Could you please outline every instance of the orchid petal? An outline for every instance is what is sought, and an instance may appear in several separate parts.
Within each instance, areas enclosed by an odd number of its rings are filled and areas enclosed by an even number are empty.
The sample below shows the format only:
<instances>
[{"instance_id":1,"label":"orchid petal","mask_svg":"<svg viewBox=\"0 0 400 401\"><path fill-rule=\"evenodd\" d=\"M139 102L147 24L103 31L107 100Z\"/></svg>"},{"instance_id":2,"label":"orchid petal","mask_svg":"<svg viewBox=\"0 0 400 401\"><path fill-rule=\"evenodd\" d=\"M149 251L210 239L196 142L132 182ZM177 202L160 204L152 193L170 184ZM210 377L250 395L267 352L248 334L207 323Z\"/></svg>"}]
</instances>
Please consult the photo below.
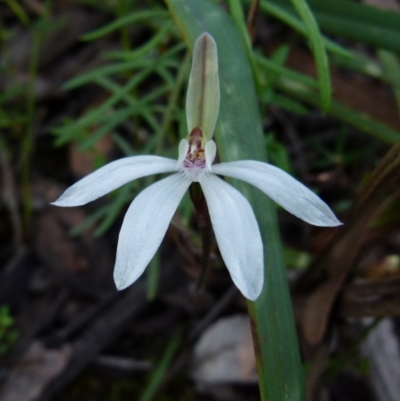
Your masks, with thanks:
<instances>
[{"instance_id":1,"label":"orchid petal","mask_svg":"<svg viewBox=\"0 0 400 401\"><path fill-rule=\"evenodd\" d=\"M208 171L211 171L212 169L212 164L216 156L217 150L216 144L213 140L209 140L206 144L205 149L205 156L206 164Z\"/></svg>"},{"instance_id":2,"label":"orchid petal","mask_svg":"<svg viewBox=\"0 0 400 401\"><path fill-rule=\"evenodd\" d=\"M249 202L240 192L213 174L206 174L201 182L201 186L206 199L212 224L222 257L235 284L247 299L256 300L262 290L263 282L263 246L257 222Z\"/></svg>"},{"instance_id":3,"label":"orchid petal","mask_svg":"<svg viewBox=\"0 0 400 401\"><path fill-rule=\"evenodd\" d=\"M178 171L181 167L187 155L189 148L189 144L187 140L186 139L182 139L179 144L178 159L176 164L176 168Z\"/></svg>"},{"instance_id":4,"label":"orchid petal","mask_svg":"<svg viewBox=\"0 0 400 401\"><path fill-rule=\"evenodd\" d=\"M117 288L121 290L132 284L141 275L160 245L178 205L191 182L180 173L177 173L157 182L144 190L136 197L130 206L125 216L119 236L114 274L114 280Z\"/></svg>"},{"instance_id":5,"label":"orchid petal","mask_svg":"<svg viewBox=\"0 0 400 401\"><path fill-rule=\"evenodd\" d=\"M203 33L196 41L194 46L192 66L189 81L186 102L187 124L190 135L193 128L200 127L203 133L207 139L211 139L213 135L219 111L220 95L218 68L217 46L213 38L207 33Z\"/></svg>"},{"instance_id":6,"label":"orchid petal","mask_svg":"<svg viewBox=\"0 0 400 401\"><path fill-rule=\"evenodd\" d=\"M78 206L83 205L100 197L135 179L154 174L165 173L175 171L176 167L176 160L166 158L157 156L135 156L117 160L108 164L85 177L70 187L52 204L58 206Z\"/></svg>"},{"instance_id":7,"label":"orchid petal","mask_svg":"<svg viewBox=\"0 0 400 401\"><path fill-rule=\"evenodd\" d=\"M292 214L309 223L318 226L337 226L342 224L336 217L329 207L314 193L294 178L282 170L269 164L250 160L229 162L213 165L213 173L239 179L249 183L253 185L262 191L277 203Z\"/></svg>"}]
</instances>

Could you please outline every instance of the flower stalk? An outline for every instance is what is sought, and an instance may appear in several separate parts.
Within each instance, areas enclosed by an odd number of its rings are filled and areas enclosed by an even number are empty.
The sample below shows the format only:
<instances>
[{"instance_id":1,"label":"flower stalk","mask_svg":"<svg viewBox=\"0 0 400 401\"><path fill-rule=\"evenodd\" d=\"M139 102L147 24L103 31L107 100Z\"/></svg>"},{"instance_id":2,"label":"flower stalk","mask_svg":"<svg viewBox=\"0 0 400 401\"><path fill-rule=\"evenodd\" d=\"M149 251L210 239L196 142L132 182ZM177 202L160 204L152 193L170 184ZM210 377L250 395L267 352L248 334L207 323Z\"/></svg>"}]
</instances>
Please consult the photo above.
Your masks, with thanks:
<instances>
[{"instance_id":1,"label":"flower stalk","mask_svg":"<svg viewBox=\"0 0 400 401\"><path fill-rule=\"evenodd\" d=\"M209 264L209 258L211 247L211 243L212 229L211 222L206 201L200 185L197 183L192 183L189 189L190 197L194 206L196 222L201 232L202 245L201 264L201 268L199 276L197 280L196 289L198 291L202 291L206 285L210 267Z\"/></svg>"}]
</instances>

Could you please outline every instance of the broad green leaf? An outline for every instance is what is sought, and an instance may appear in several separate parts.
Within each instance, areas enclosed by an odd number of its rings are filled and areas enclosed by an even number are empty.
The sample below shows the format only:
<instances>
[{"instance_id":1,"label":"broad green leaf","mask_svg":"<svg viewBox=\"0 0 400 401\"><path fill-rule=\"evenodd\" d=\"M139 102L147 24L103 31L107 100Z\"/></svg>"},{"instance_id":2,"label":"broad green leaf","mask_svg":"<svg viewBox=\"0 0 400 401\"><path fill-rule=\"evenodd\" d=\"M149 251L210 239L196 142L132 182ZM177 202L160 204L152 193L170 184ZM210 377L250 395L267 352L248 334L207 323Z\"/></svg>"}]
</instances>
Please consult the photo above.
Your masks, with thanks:
<instances>
[{"instance_id":1,"label":"broad green leaf","mask_svg":"<svg viewBox=\"0 0 400 401\"><path fill-rule=\"evenodd\" d=\"M216 136L219 154L222 161L242 159L266 160L261 118L259 111L252 74L245 43L233 21L224 11L210 0L166 0L170 10L187 43L192 47L196 39L206 30L214 37L218 47L221 97L219 118L217 123ZM235 186L245 194L251 203L259 224L265 247L265 278L263 291L257 301L248 303L250 315L253 326L261 395L263 400L279 401L284 400L305 400L304 385L291 304L277 223L275 207L271 200L246 184L235 182Z\"/></svg>"}]
</instances>

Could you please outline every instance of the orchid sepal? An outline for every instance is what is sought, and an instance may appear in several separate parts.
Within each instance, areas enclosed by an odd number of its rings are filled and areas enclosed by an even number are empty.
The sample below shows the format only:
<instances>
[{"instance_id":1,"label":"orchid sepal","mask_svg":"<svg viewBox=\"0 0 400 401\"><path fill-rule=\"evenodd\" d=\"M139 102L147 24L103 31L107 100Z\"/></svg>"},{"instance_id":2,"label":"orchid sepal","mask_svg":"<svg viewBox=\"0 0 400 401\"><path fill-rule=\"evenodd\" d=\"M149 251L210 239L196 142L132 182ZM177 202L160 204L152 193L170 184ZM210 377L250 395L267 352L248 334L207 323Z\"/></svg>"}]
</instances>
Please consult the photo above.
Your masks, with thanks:
<instances>
[{"instance_id":1,"label":"orchid sepal","mask_svg":"<svg viewBox=\"0 0 400 401\"><path fill-rule=\"evenodd\" d=\"M321 200L317 195L301 183L284 171L270 164L252 160L241 160L230 162L221 163L213 166L213 173L222 175L242 180L258 188L259 189L290 213L312 225L326 227L334 227L342 224L336 217L326 203Z\"/></svg>"},{"instance_id":2,"label":"orchid sepal","mask_svg":"<svg viewBox=\"0 0 400 401\"><path fill-rule=\"evenodd\" d=\"M167 173L173 172L176 168L176 160L158 156L143 155L145 156L135 156L123 158L109 163L85 177L70 187L52 204L56 206L66 207L79 206L84 205L112 191L133 180L154 174Z\"/></svg>"},{"instance_id":3,"label":"orchid sepal","mask_svg":"<svg viewBox=\"0 0 400 401\"><path fill-rule=\"evenodd\" d=\"M234 283L246 298L253 301L257 299L263 287L263 245L258 225L253 211L248 201L240 192L220 178L212 174L207 174L200 183L206 200L211 221L221 255Z\"/></svg>"},{"instance_id":4,"label":"orchid sepal","mask_svg":"<svg viewBox=\"0 0 400 401\"><path fill-rule=\"evenodd\" d=\"M117 253L114 271L114 279L117 289L121 290L127 287L137 280L149 263L160 245L168 228L170 222L184 194L192 182L180 173L176 173L155 183L144 190L137 196L131 204L126 214L120 231L117 249Z\"/></svg>"},{"instance_id":5,"label":"orchid sepal","mask_svg":"<svg viewBox=\"0 0 400 401\"><path fill-rule=\"evenodd\" d=\"M193 129L197 127L201 129L206 141L211 139L213 135L219 112L220 96L220 91L218 69L218 63L217 46L212 36L207 33L203 33L196 41L194 45L192 65L189 81L186 102L186 110L188 133L189 136Z\"/></svg>"}]
</instances>

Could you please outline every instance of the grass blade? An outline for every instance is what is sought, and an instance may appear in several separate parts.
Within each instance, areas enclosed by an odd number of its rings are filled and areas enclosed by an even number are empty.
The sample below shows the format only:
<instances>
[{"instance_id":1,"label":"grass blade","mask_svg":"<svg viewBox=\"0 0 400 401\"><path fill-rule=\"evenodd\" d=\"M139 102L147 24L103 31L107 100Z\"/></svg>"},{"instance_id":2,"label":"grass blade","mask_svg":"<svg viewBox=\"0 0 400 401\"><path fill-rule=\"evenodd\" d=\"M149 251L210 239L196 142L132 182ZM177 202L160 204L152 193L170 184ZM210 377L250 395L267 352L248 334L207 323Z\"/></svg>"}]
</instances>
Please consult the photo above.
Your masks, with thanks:
<instances>
[{"instance_id":1,"label":"grass blade","mask_svg":"<svg viewBox=\"0 0 400 401\"><path fill-rule=\"evenodd\" d=\"M305 0L291 0L293 5L302 19L307 29L309 39L311 43L316 65L317 73L319 80L321 94L322 108L325 112L329 109L332 91L330 79L330 75L327 54L323 42L321 34L319 30L318 25L310 9Z\"/></svg>"},{"instance_id":2,"label":"grass blade","mask_svg":"<svg viewBox=\"0 0 400 401\"><path fill-rule=\"evenodd\" d=\"M339 102L333 101L328 113L329 114L348 124L352 125L358 129L375 137L378 139L388 143L394 143L400 141L400 132L396 131L366 115L353 110ZM299 85L294 81L284 78L276 79L275 84L277 88L278 88L291 97L317 107L319 106L319 97L311 89Z\"/></svg>"},{"instance_id":3,"label":"grass blade","mask_svg":"<svg viewBox=\"0 0 400 401\"><path fill-rule=\"evenodd\" d=\"M95 40L127 25L133 23L137 21L142 21L146 19L160 18L158 17L164 18L168 17L168 13L165 12L165 10L159 10L156 9L152 10L147 10L139 12L135 12L120 18L107 25L101 27L101 28L86 34L81 37L82 40L87 41Z\"/></svg>"},{"instance_id":4,"label":"grass blade","mask_svg":"<svg viewBox=\"0 0 400 401\"><path fill-rule=\"evenodd\" d=\"M278 4L275 4L271 1L267 1L265 0L260 2L260 10L264 12L273 16L304 36L307 36L307 29L304 23L291 11L286 8L288 7L283 7ZM343 57L352 58L353 56L351 52L344 48L340 46L336 43L325 37L322 38L325 48L332 53L340 55Z\"/></svg>"},{"instance_id":5,"label":"grass blade","mask_svg":"<svg viewBox=\"0 0 400 401\"><path fill-rule=\"evenodd\" d=\"M309 0L308 2L322 30L337 35L377 47L399 52L400 50L400 14L375 7L365 5L351 1L339 0ZM294 10L291 3L295 0L263 0L261 9L266 8L270 2L282 12L282 9L293 16Z\"/></svg>"},{"instance_id":6,"label":"grass blade","mask_svg":"<svg viewBox=\"0 0 400 401\"><path fill-rule=\"evenodd\" d=\"M164 377L168 372L168 369L179 347L180 343L180 337L176 335L176 336L171 339L162 357L160 362L152 375L148 384L145 390L142 395L139 399L139 401L148 401L153 400L155 396L158 388L162 381Z\"/></svg>"}]
</instances>

